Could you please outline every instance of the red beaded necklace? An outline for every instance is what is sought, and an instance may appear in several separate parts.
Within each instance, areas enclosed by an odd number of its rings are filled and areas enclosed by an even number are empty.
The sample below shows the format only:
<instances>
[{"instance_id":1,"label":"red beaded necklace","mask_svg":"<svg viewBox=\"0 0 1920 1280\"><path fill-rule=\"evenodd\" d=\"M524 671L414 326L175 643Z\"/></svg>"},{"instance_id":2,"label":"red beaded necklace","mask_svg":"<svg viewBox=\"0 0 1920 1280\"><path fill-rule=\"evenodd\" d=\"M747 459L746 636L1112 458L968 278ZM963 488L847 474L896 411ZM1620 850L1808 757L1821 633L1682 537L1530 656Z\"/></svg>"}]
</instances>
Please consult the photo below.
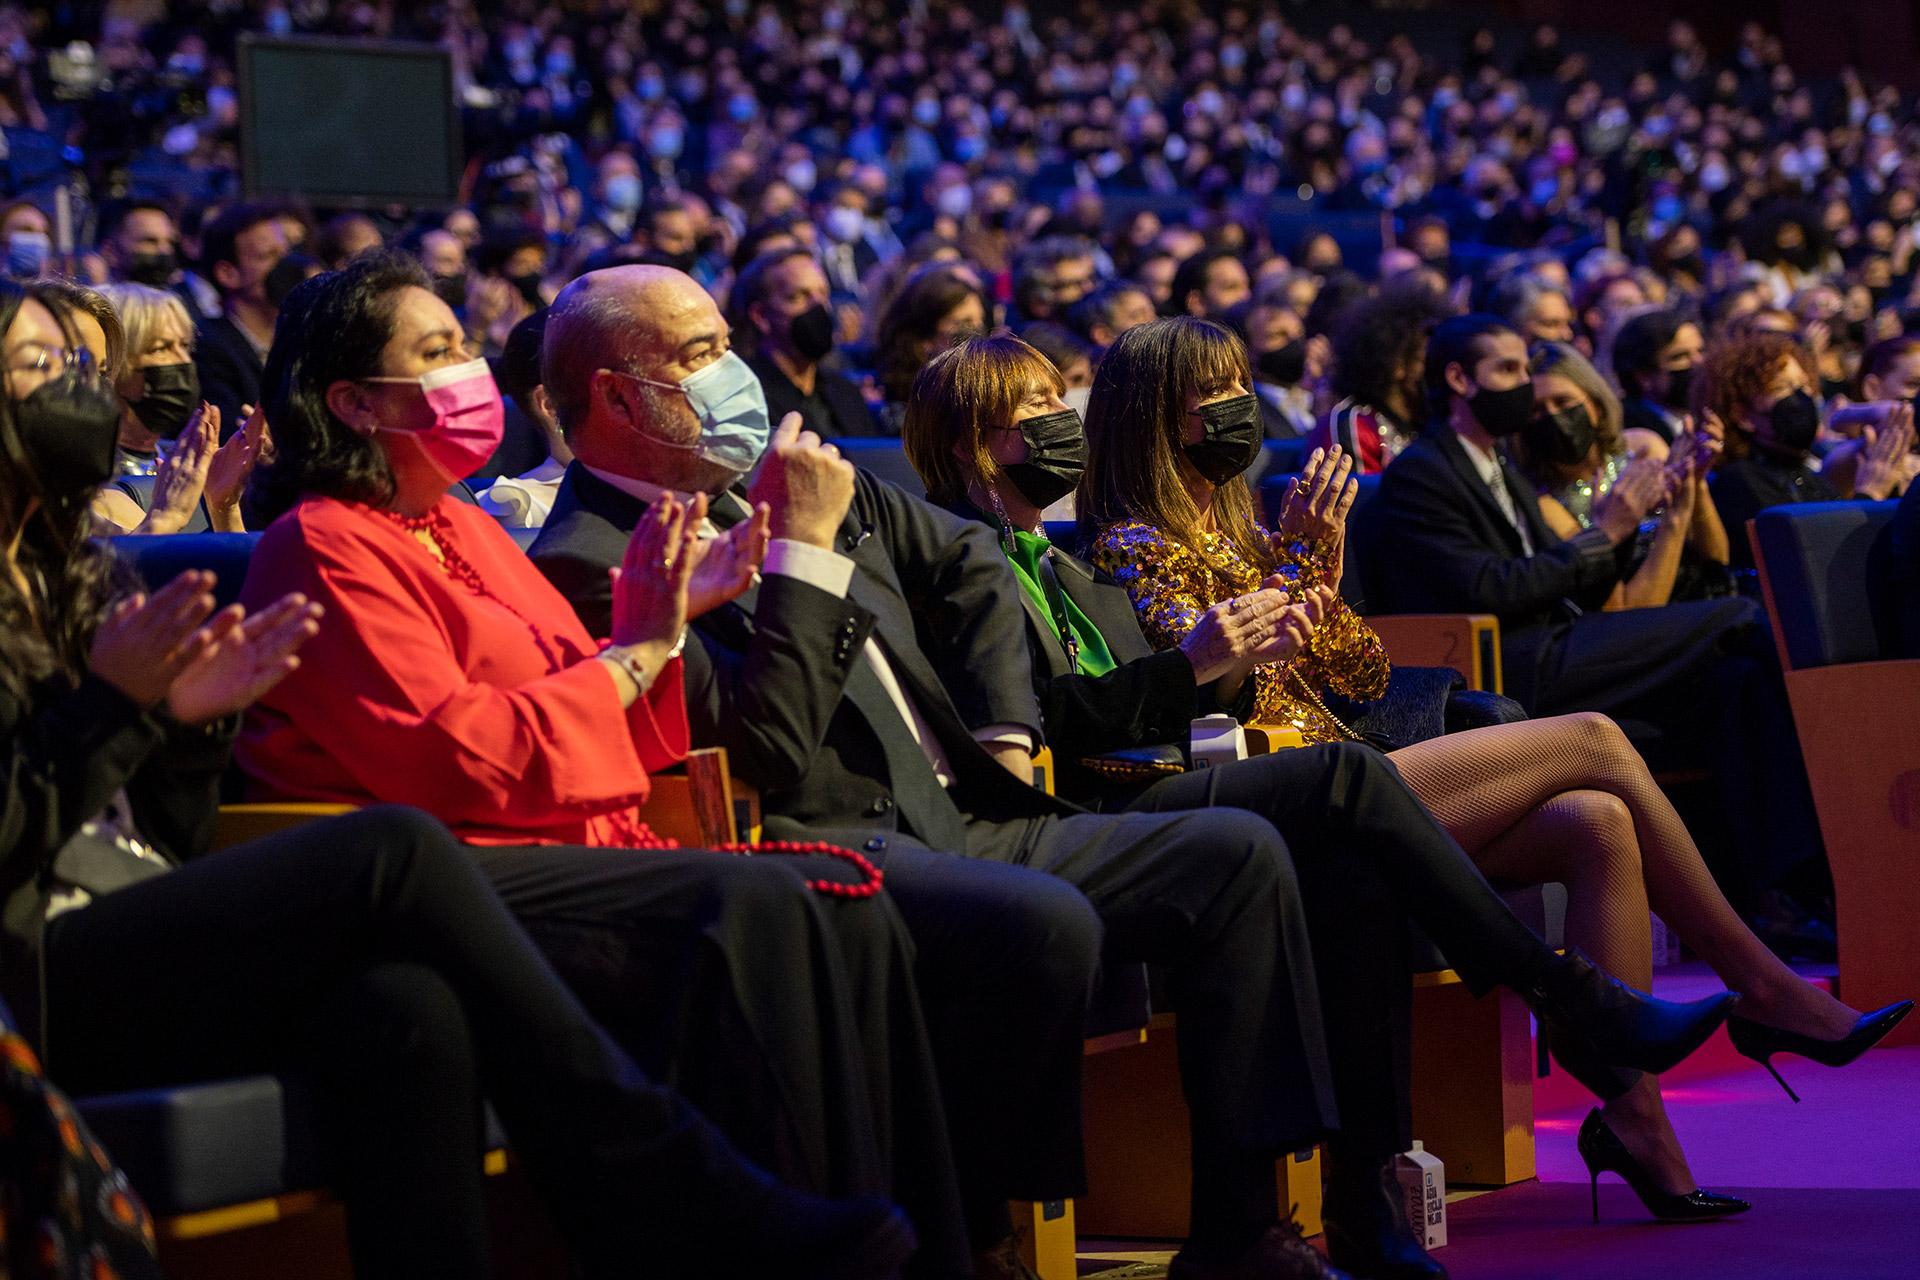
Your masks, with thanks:
<instances>
[{"instance_id":1,"label":"red beaded necklace","mask_svg":"<svg viewBox=\"0 0 1920 1280\"><path fill-rule=\"evenodd\" d=\"M456 549L450 536L450 521L436 508L418 517L380 508L379 513L412 535L425 534L440 553L438 562L446 575L480 597L500 605L527 626L539 648L557 671L563 658L541 627L488 588L480 572ZM876 895L884 885L883 871L858 852L822 842L773 841L757 843L727 843L715 847L718 852L741 856L760 854L823 855L849 862L863 875L861 884L827 879L810 879L804 882L817 894L845 899L864 899ZM641 850L680 849L679 842L657 836L646 823L627 812L608 815L626 847Z\"/></svg>"}]
</instances>

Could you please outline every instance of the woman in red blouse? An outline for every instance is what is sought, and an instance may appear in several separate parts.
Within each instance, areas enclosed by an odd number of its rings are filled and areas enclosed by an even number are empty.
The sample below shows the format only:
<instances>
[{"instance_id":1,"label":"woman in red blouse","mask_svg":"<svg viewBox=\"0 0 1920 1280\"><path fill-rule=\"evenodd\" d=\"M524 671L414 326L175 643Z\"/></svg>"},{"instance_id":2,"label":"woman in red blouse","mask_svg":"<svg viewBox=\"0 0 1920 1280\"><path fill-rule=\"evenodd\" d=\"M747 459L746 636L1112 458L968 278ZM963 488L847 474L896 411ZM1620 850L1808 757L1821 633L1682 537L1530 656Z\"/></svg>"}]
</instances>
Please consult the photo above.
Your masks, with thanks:
<instances>
[{"instance_id":1,"label":"woman in red blouse","mask_svg":"<svg viewBox=\"0 0 1920 1280\"><path fill-rule=\"evenodd\" d=\"M596 645L569 607L490 517L446 494L450 484L478 469L499 441L501 404L484 362L468 360L458 322L410 260L378 256L302 284L284 305L262 386L278 458L255 478L256 507L273 520L252 559L242 599L269 599L297 589L325 606L333 623L304 650L302 666L251 714L236 752L258 798L417 805L449 824L568 981L644 1064L669 1074L740 1143L803 1187L900 1191L922 1241L917 1274L967 1274L970 1267L903 928L885 895L860 896L864 869L822 853L746 858L666 846L639 819L651 772L681 760L689 746L678 653L687 619L744 591L767 544L766 511L721 538L698 540L705 502L661 501L635 534L616 582L612 644Z\"/></svg>"}]
</instances>

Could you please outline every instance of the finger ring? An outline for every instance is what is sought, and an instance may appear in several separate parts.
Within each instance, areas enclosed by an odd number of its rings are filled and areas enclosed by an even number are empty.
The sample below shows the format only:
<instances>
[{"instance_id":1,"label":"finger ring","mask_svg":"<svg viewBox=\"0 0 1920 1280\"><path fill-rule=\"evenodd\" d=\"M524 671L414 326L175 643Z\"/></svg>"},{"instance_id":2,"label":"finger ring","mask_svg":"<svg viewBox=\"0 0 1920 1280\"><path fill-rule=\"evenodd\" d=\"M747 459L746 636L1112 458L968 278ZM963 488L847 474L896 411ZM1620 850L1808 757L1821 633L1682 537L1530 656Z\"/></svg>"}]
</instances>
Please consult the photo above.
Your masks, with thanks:
<instances>
[{"instance_id":1,"label":"finger ring","mask_svg":"<svg viewBox=\"0 0 1920 1280\"><path fill-rule=\"evenodd\" d=\"M663 556L661 562L661 569L663 573L671 574L673 566L673 559L669 556Z\"/></svg>"}]
</instances>

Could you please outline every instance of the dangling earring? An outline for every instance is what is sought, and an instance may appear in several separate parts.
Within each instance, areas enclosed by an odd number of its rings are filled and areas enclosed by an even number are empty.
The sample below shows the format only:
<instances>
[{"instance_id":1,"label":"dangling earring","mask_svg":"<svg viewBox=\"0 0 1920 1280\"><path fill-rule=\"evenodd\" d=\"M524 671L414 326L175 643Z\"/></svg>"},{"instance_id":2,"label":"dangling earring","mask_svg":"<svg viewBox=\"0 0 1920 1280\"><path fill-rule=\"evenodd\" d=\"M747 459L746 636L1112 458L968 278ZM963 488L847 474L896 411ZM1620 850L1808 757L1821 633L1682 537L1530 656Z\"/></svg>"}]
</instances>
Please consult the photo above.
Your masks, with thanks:
<instances>
[{"instance_id":1,"label":"dangling earring","mask_svg":"<svg viewBox=\"0 0 1920 1280\"><path fill-rule=\"evenodd\" d=\"M995 515L999 533L1003 548L1010 557L1015 553L1016 546L1010 521L1004 509L1004 504L996 488L988 486L987 491Z\"/></svg>"}]
</instances>

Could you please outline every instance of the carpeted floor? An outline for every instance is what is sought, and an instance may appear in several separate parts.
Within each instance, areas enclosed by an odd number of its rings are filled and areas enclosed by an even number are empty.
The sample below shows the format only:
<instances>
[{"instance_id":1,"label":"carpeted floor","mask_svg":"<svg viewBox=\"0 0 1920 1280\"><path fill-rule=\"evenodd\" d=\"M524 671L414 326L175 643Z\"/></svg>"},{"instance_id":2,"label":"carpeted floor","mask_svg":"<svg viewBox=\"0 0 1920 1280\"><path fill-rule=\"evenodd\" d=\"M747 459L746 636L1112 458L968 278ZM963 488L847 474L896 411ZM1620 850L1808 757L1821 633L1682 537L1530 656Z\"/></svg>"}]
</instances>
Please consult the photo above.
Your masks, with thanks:
<instances>
[{"instance_id":1,"label":"carpeted floor","mask_svg":"<svg viewBox=\"0 0 1920 1280\"><path fill-rule=\"evenodd\" d=\"M1599 1227L1591 1223L1587 1175L1574 1148L1575 1133L1591 1101L1556 1085L1536 1090L1537 1181L1454 1201L1449 1206L1450 1243L1435 1254L1456 1280L1920 1280L1920 1046L1877 1050L1842 1071L1783 1056L1777 1064L1804 1100L1793 1104L1763 1070L1719 1044L1666 1086L1667 1105L1697 1180L1708 1188L1742 1196L1755 1205L1747 1215L1714 1223L1663 1226L1648 1219L1629 1190L1610 1174L1601 1179ZM1082 1277L1111 1267L1114 1280L1147 1280L1164 1275L1167 1245L1082 1242ZM1655 990L1671 998L1689 998L1703 975L1684 970L1657 978Z\"/></svg>"},{"instance_id":2,"label":"carpeted floor","mask_svg":"<svg viewBox=\"0 0 1920 1280\"><path fill-rule=\"evenodd\" d=\"M1920 1189L1868 1190L1726 1189L1753 1202L1752 1213L1716 1223L1667 1225L1650 1222L1624 1185L1601 1183L1601 1227L1591 1225L1588 1187L1583 1183L1529 1183L1454 1204L1449 1211L1449 1245L1435 1254L1458 1280L1909 1280L1920 1275L1920 1254L1909 1231L1920 1214Z\"/></svg>"}]
</instances>

